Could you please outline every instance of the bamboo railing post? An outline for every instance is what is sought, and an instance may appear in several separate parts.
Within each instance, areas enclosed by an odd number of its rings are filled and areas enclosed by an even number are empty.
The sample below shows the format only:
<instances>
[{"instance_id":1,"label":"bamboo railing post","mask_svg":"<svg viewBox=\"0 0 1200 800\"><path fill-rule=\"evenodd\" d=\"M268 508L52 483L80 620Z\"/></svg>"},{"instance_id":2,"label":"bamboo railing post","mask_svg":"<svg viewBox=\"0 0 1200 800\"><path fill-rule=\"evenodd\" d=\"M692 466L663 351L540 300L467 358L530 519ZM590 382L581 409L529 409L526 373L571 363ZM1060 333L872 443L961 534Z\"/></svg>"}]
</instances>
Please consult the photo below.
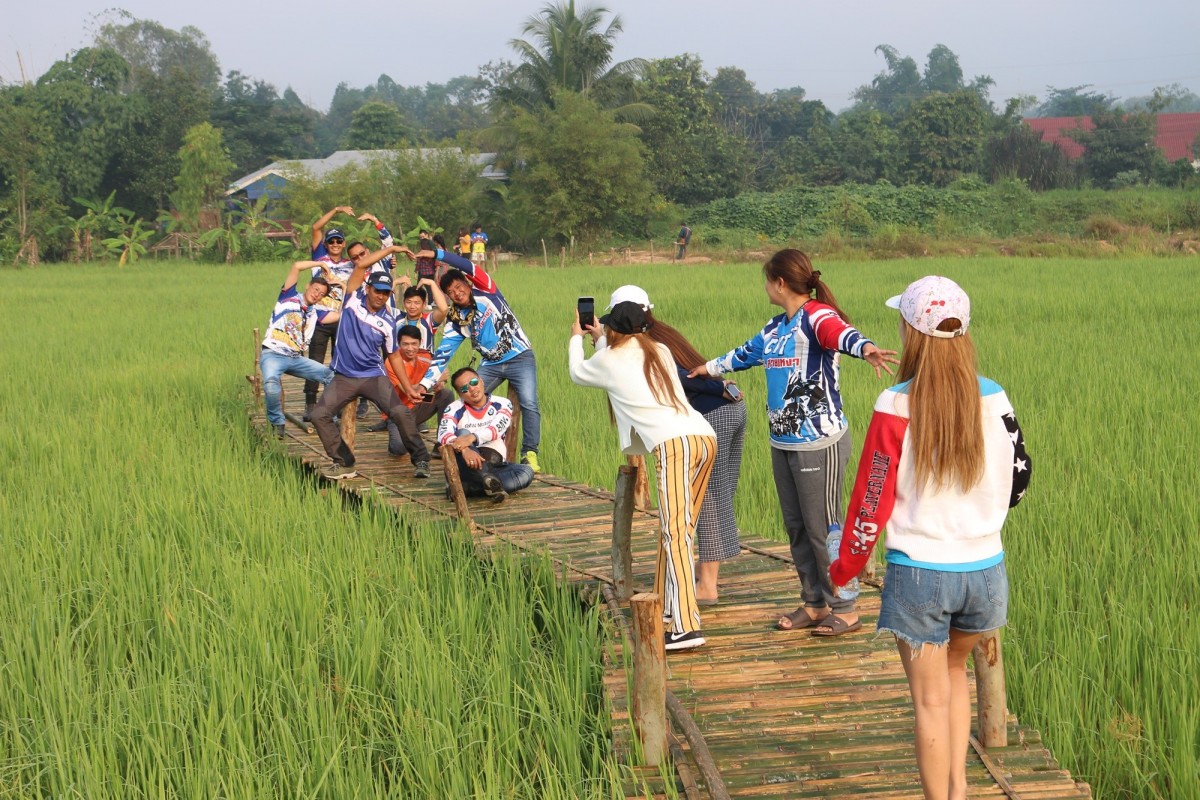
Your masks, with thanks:
<instances>
[{"instance_id":1,"label":"bamboo railing post","mask_svg":"<svg viewBox=\"0 0 1200 800\"><path fill-rule=\"evenodd\" d=\"M448 488L458 516L469 528L473 523L460 478L455 450L449 445L441 445L443 467Z\"/></svg>"},{"instance_id":2,"label":"bamboo railing post","mask_svg":"<svg viewBox=\"0 0 1200 800\"><path fill-rule=\"evenodd\" d=\"M259 333L259 328L253 328L253 363L251 383L253 387L256 402L262 401L262 383L259 354L261 350L261 341Z\"/></svg>"},{"instance_id":3,"label":"bamboo railing post","mask_svg":"<svg viewBox=\"0 0 1200 800\"><path fill-rule=\"evenodd\" d=\"M628 464L637 470L634 494L634 501L635 507L641 510L653 510L651 505L647 470L644 457L640 455L626 456Z\"/></svg>"},{"instance_id":4,"label":"bamboo railing post","mask_svg":"<svg viewBox=\"0 0 1200 800\"><path fill-rule=\"evenodd\" d=\"M632 596L632 570L631 537L632 519L634 508L634 490L637 474L636 468L623 464L619 469L616 482L613 518L612 562L615 593L618 601L625 602Z\"/></svg>"},{"instance_id":5,"label":"bamboo railing post","mask_svg":"<svg viewBox=\"0 0 1200 800\"><path fill-rule=\"evenodd\" d=\"M512 419L508 430L505 436L506 458L510 463L518 463L520 459L519 447L521 442L521 430L522 420L521 409L518 394L509 382L507 396L513 407Z\"/></svg>"},{"instance_id":6,"label":"bamboo railing post","mask_svg":"<svg viewBox=\"0 0 1200 800\"><path fill-rule=\"evenodd\" d=\"M348 404L344 406L340 413L340 430L341 436L347 447L352 451L354 450L356 438L356 416L358 399L352 399Z\"/></svg>"},{"instance_id":7,"label":"bamboo railing post","mask_svg":"<svg viewBox=\"0 0 1200 800\"><path fill-rule=\"evenodd\" d=\"M974 666L976 682L977 720L980 740L985 748L1007 746L1007 713L1005 679L1000 634L998 629L984 635L973 650Z\"/></svg>"},{"instance_id":8,"label":"bamboo railing post","mask_svg":"<svg viewBox=\"0 0 1200 800\"><path fill-rule=\"evenodd\" d=\"M662 617L662 597L655 593L640 593L633 596L630 601L633 612L634 683L633 722L643 748L646 764L655 767L661 763L667 750L666 680L665 645Z\"/></svg>"}]
</instances>

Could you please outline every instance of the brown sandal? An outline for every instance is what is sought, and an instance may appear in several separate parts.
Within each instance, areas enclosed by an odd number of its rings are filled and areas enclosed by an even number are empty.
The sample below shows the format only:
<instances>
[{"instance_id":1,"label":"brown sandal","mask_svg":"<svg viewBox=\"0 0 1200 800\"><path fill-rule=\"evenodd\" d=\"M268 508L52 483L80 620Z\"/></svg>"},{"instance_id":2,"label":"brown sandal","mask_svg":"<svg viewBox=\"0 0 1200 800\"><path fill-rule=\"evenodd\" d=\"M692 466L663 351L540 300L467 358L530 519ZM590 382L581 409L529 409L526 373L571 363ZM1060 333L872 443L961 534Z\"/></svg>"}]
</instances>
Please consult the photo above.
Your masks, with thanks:
<instances>
[{"instance_id":1,"label":"brown sandal","mask_svg":"<svg viewBox=\"0 0 1200 800\"><path fill-rule=\"evenodd\" d=\"M799 607L793 612L783 614L776 623L776 629L782 631L791 631L815 627L823 622L830 615L826 615L815 619L809 616L804 607ZM786 626L782 623L785 619L789 622Z\"/></svg>"},{"instance_id":2,"label":"brown sandal","mask_svg":"<svg viewBox=\"0 0 1200 800\"><path fill-rule=\"evenodd\" d=\"M848 623L842 618L831 613L813 626L811 633L812 636L832 637L850 633L861 628L861 618L853 623ZM818 628L828 628L828 631L823 631Z\"/></svg>"}]
</instances>

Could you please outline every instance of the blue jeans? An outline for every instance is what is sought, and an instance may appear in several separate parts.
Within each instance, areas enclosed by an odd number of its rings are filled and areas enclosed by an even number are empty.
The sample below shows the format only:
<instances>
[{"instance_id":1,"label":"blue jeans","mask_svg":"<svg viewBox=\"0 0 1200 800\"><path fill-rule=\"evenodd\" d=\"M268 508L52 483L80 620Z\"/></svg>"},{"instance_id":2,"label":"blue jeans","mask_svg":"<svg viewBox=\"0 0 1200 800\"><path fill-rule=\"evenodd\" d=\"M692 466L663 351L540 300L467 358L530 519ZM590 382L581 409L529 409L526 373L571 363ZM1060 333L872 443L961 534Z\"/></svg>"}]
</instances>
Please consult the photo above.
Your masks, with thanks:
<instances>
[{"instance_id":1,"label":"blue jeans","mask_svg":"<svg viewBox=\"0 0 1200 800\"><path fill-rule=\"evenodd\" d=\"M469 448L484 456L485 461L481 470L468 467L461 453L455 453L460 479L467 497L485 496L483 478L485 474L491 474L497 477L506 492L511 494L529 486L533 482L534 474L532 468L526 465L500 461L496 463L489 462L488 455L495 452L488 449Z\"/></svg>"},{"instance_id":2,"label":"blue jeans","mask_svg":"<svg viewBox=\"0 0 1200 800\"><path fill-rule=\"evenodd\" d=\"M288 374L326 385L333 379L334 374L332 370L318 362L300 355L289 356L265 349L261 351L260 362L268 421L274 426L285 425L285 419L281 404L281 375Z\"/></svg>"},{"instance_id":3,"label":"blue jeans","mask_svg":"<svg viewBox=\"0 0 1200 800\"><path fill-rule=\"evenodd\" d=\"M507 380L512 388L516 392L521 412L522 438L521 453L538 452L540 441L540 413L537 392L536 360L532 350L528 350L503 363L484 364L479 367L478 373L484 382L485 389L490 395L500 383Z\"/></svg>"}]
</instances>

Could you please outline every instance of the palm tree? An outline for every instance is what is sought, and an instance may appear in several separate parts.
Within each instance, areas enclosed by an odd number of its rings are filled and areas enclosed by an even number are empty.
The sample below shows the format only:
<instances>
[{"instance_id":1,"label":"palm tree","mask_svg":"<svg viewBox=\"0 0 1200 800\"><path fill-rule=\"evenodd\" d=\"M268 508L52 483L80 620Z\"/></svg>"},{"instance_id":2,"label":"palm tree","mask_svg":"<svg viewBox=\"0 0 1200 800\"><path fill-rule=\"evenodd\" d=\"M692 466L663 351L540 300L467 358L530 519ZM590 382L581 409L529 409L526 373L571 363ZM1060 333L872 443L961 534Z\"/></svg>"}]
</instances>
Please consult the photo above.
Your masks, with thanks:
<instances>
[{"instance_id":1,"label":"palm tree","mask_svg":"<svg viewBox=\"0 0 1200 800\"><path fill-rule=\"evenodd\" d=\"M605 27L604 18L610 11L600 6L581 8L577 14L575 0L565 0L557 4L549 3L536 15L527 19L521 33L533 40L515 39L509 43L523 61L513 71L504 85L496 88L495 97L502 105L532 110L553 105L554 93L565 90L591 95L593 100L606 107L619 106L627 96L626 88L645 71L647 61L637 58L612 64L612 51L617 34L623 31L622 19L614 13ZM637 104L614 109L625 116L645 114L650 108Z\"/></svg>"}]
</instances>

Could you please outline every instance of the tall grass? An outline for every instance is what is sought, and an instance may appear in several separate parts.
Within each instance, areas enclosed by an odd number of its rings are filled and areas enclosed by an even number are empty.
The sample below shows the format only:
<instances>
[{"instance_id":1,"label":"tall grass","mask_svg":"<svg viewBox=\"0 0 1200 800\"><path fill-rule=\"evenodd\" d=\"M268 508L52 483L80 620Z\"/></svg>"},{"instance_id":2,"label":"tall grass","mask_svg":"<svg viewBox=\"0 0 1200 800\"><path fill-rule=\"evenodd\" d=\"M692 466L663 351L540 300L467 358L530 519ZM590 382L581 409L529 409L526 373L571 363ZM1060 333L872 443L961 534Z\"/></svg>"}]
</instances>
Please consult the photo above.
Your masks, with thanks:
<instances>
[{"instance_id":1,"label":"tall grass","mask_svg":"<svg viewBox=\"0 0 1200 800\"><path fill-rule=\"evenodd\" d=\"M5 372L1 518L8 524L0 610L6 673L0 687L0 790L15 796L421 796L442 780L450 796L531 796L612 795L617 780L604 758L603 721L596 712L595 617L580 618L569 596L553 588L543 565L525 585L506 560L483 573L465 550L422 525L403 533L372 506L351 514L248 437L238 391L251 362L249 329L265 320L284 266L229 268L142 264L124 271L89 269L85 302L67 306L62 287L79 285L77 267L0 274L23 338L0 353ZM1191 335L1196 329L1195 265L1187 260L978 259L817 263L855 324L886 348L898 346L896 318L881 302L924 273L949 274L970 292L982 371L1006 387L1022 421L1035 467L1032 489L1004 531L1013 586L1006 646L1010 708L1042 732L1063 764L1105 798L1200 798L1200 628L1190 618L1200 596L1200 508L1191 485L1200 472ZM717 355L749 338L771 315L757 265L503 268L495 276L536 345L543 419L542 464L555 473L610 487L621 459L601 393L575 387L566 375L566 346L576 295L605 299L618 284L637 283L649 290L657 316L683 330L705 355ZM736 511L744 533L782 537L769 468L761 370L738 374L751 416ZM856 445L883 385L862 362L846 359L841 385ZM535 727L532 735L512 735L514 722Z\"/></svg>"},{"instance_id":2,"label":"tall grass","mask_svg":"<svg viewBox=\"0 0 1200 800\"><path fill-rule=\"evenodd\" d=\"M278 266L244 271L145 264L123 271L91 269L81 296L79 274L65 267L0 275L0 285L21 311L0 358L5 425L0 433L0 507L5 555L0 571L0 796L25 798L624 797L608 745L608 710L600 703L602 630L596 612L582 610L572 590L559 587L548 562L525 565L503 554L483 565L466 538L425 519L397 519L373 501L348 506L255 438L246 423L242 375L250 368L250 327L263 322L282 271Z\"/></svg>"}]
</instances>

